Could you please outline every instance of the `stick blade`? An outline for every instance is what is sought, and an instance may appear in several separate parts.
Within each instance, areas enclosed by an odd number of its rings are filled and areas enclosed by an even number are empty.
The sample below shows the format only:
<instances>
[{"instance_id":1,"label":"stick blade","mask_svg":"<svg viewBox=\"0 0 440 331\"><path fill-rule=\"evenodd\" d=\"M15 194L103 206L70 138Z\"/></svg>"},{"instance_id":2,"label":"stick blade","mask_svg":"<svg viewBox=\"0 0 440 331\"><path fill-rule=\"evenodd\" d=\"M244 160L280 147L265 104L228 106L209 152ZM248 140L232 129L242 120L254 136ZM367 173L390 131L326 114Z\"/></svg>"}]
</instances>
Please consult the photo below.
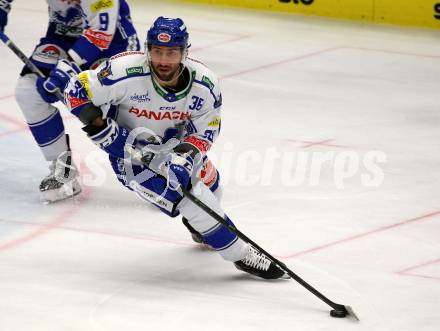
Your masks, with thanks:
<instances>
[{"instance_id":1,"label":"stick blade","mask_svg":"<svg viewBox=\"0 0 440 331\"><path fill-rule=\"evenodd\" d=\"M359 322L360 320L359 318L354 311L351 306L344 306L346 310L348 313L348 315L354 318L356 322Z\"/></svg>"}]
</instances>

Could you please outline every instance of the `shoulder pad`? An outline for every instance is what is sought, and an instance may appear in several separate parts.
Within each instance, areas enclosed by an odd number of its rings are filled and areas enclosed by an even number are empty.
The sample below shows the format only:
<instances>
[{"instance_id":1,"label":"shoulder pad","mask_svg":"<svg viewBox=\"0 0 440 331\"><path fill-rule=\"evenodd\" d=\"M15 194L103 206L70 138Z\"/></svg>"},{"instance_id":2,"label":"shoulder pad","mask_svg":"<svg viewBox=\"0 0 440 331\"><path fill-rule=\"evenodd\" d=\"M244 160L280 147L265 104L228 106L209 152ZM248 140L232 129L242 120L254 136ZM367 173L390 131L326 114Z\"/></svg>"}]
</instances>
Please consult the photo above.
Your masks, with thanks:
<instances>
[{"instance_id":1,"label":"shoulder pad","mask_svg":"<svg viewBox=\"0 0 440 331\"><path fill-rule=\"evenodd\" d=\"M97 70L99 70L97 74L98 79L105 85L110 85L115 83L123 79L131 77L142 76L149 74L149 68L146 61L146 55L142 52L125 52L116 55L112 57L104 64L100 66Z\"/></svg>"},{"instance_id":2,"label":"shoulder pad","mask_svg":"<svg viewBox=\"0 0 440 331\"><path fill-rule=\"evenodd\" d=\"M193 59L188 59L188 63L191 70L196 72L195 78L195 82L207 88L211 91L216 91L219 89L218 84L218 78L216 74L205 65L201 62Z\"/></svg>"},{"instance_id":3,"label":"shoulder pad","mask_svg":"<svg viewBox=\"0 0 440 331\"><path fill-rule=\"evenodd\" d=\"M202 63L196 60L192 59L188 59L188 66L191 71L195 72L195 77L193 82L193 86L204 90L208 94L212 96L213 102L213 108L219 108L222 104L222 98L217 75L206 66Z\"/></svg>"}]
</instances>

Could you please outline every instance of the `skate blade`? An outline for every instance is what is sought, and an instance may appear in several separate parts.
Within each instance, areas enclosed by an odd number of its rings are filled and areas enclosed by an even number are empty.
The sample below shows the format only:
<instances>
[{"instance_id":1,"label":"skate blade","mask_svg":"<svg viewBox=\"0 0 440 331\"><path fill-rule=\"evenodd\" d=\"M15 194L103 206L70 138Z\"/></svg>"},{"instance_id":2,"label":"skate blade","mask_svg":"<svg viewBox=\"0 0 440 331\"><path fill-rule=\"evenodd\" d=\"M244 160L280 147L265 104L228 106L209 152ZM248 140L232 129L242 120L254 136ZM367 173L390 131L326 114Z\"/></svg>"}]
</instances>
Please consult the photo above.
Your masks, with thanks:
<instances>
[{"instance_id":1,"label":"skate blade","mask_svg":"<svg viewBox=\"0 0 440 331\"><path fill-rule=\"evenodd\" d=\"M72 184L65 184L61 187L58 189L54 190L40 191L40 198L43 203L45 205L65 200L73 197L79 194L82 190L80 185L76 183ZM66 187L64 186L67 185Z\"/></svg>"},{"instance_id":2,"label":"skate blade","mask_svg":"<svg viewBox=\"0 0 440 331\"><path fill-rule=\"evenodd\" d=\"M277 279L287 279L285 280L291 279L291 275L290 277L286 272L284 275Z\"/></svg>"},{"instance_id":3,"label":"skate blade","mask_svg":"<svg viewBox=\"0 0 440 331\"><path fill-rule=\"evenodd\" d=\"M360 320L356 313L354 311L351 306L344 306L346 310L348 313L348 315L354 318L356 322L360 322Z\"/></svg>"}]
</instances>

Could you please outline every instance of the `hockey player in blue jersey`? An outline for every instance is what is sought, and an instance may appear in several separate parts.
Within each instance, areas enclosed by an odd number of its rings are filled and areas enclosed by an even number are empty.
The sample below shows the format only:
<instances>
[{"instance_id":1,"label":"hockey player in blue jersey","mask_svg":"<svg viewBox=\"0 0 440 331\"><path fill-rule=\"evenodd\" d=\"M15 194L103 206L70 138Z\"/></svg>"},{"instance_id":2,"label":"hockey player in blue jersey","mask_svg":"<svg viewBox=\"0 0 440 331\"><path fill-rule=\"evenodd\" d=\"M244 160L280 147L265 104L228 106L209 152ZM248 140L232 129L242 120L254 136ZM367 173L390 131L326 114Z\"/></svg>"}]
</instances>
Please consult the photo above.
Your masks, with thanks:
<instances>
[{"instance_id":1,"label":"hockey player in blue jersey","mask_svg":"<svg viewBox=\"0 0 440 331\"><path fill-rule=\"evenodd\" d=\"M53 202L78 194L81 190L77 172L73 163L67 168L65 160L71 160L69 143L59 111L51 104L59 100L52 92L58 89L63 89L65 81L63 75L71 75L79 70L78 65L83 69L93 68L103 61L120 52L139 50L140 46L136 33L130 18L130 11L126 0L47 0L49 12L49 25L45 36L40 40L31 57L32 62L47 76L51 76L50 81L39 78L26 67L22 71L16 89L16 99L22 111L31 131L45 158L49 162L50 174L42 180L39 188L44 201ZM0 30L4 30L13 0L0 0Z\"/></svg>"},{"instance_id":2,"label":"hockey player in blue jersey","mask_svg":"<svg viewBox=\"0 0 440 331\"><path fill-rule=\"evenodd\" d=\"M153 204L170 217L183 216L188 226L205 242L221 255L225 260L233 262L238 269L266 279L288 278L285 272L261 252L235 235L180 193L180 186L188 189L219 215L224 215L226 222L233 223L224 212L216 195L219 189L219 174L208 158L207 153L220 133L222 99L217 76L203 64L187 57L189 44L187 30L182 20L159 17L148 31L145 52L128 52L116 55L96 69L84 71L71 79L64 93L67 108L85 124L84 130L92 141L107 153L118 180L144 200Z\"/></svg>"}]
</instances>

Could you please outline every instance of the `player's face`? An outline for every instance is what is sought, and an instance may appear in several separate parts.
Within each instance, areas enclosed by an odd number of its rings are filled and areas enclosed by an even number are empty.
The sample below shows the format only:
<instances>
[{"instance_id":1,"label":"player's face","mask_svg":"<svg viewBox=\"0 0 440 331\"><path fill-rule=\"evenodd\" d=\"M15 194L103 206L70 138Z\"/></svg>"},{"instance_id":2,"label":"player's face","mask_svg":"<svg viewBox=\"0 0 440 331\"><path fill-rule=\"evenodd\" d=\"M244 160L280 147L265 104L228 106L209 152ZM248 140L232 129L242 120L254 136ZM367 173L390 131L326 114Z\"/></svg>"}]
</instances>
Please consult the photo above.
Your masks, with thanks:
<instances>
[{"instance_id":1,"label":"player's face","mask_svg":"<svg viewBox=\"0 0 440 331\"><path fill-rule=\"evenodd\" d=\"M180 65L182 57L182 53L181 48L177 47L152 46L150 53L153 68L158 78L164 81L168 81L172 80L180 69Z\"/></svg>"}]
</instances>

